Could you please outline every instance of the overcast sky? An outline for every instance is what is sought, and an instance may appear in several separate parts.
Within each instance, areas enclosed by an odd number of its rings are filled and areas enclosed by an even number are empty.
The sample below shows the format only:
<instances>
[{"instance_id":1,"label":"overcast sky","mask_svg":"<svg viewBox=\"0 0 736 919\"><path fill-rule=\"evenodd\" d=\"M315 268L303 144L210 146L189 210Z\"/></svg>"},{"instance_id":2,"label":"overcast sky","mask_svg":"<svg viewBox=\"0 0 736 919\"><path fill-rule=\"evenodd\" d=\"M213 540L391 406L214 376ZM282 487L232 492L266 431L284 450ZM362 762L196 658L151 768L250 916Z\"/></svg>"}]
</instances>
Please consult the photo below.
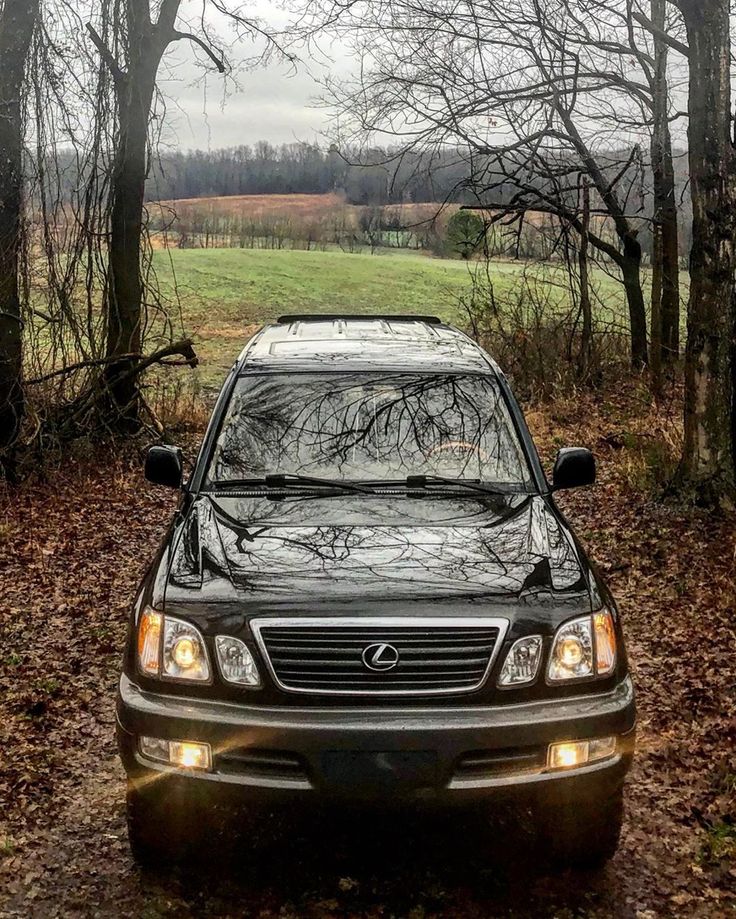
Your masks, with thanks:
<instances>
[{"instance_id":1,"label":"overcast sky","mask_svg":"<svg viewBox=\"0 0 736 919\"><path fill-rule=\"evenodd\" d=\"M167 98L167 127L165 138L169 145L183 149L204 149L249 144L262 139L275 143L320 140L320 134L329 128L327 113L310 105L311 99L319 93L319 86L308 74L300 71L297 76L289 75L285 67L272 65L268 69L239 75L237 85L231 80L225 80L215 72L196 82L198 72L188 64L177 69L177 77L161 81L161 87Z\"/></svg>"},{"instance_id":2,"label":"overcast sky","mask_svg":"<svg viewBox=\"0 0 736 919\"><path fill-rule=\"evenodd\" d=\"M275 63L249 70L244 65L258 47L235 39L230 24L220 16L211 21L214 32L227 47L226 55L234 75L224 78L211 66L202 66L207 59L189 43L178 42L166 58L159 85L167 100L165 140L170 146L182 149L206 149L248 144L261 140L279 143L320 140L329 127L329 115L313 104L321 91L316 77L329 70L344 72L350 70L350 58L335 47L324 47L326 54L318 63L313 57L303 56L296 72L286 64ZM247 12L276 28L284 27L287 20L270 0L252 0ZM182 3L183 22L187 22L187 6L195 11L189 22L192 31L201 34L196 14L200 6L197 0Z\"/></svg>"}]
</instances>

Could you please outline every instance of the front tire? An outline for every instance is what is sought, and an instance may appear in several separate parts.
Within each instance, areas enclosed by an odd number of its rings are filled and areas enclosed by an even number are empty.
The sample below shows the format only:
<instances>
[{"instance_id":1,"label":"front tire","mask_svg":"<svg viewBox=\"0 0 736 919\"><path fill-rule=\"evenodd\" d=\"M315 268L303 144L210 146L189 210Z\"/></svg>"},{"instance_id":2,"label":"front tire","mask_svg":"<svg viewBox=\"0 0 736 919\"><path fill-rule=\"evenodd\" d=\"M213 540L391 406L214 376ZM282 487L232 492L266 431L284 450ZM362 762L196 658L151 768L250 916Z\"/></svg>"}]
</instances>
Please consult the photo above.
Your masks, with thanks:
<instances>
[{"instance_id":1,"label":"front tire","mask_svg":"<svg viewBox=\"0 0 736 919\"><path fill-rule=\"evenodd\" d=\"M196 852L206 851L207 821L206 811L187 782L158 778L146 787L131 779L127 780L126 811L129 842L133 858L140 867L153 869L186 861L188 857Z\"/></svg>"},{"instance_id":2,"label":"front tire","mask_svg":"<svg viewBox=\"0 0 736 919\"><path fill-rule=\"evenodd\" d=\"M559 868L597 869L603 866L616 852L619 842L623 819L623 786L619 785L614 789L591 797L581 798L572 795L550 802L538 802L535 808L536 831L541 856Z\"/></svg>"}]
</instances>

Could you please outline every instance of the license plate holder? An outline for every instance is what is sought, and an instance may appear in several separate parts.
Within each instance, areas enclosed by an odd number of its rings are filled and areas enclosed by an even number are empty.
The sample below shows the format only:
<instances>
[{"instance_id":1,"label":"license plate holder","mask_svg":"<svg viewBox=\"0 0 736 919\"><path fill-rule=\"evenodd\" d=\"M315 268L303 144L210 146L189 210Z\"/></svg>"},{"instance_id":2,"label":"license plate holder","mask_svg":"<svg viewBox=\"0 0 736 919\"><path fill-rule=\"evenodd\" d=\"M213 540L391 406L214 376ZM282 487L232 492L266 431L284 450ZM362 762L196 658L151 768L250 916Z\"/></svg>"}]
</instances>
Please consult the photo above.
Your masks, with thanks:
<instances>
[{"instance_id":1,"label":"license plate holder","mask_svg":"<svg viewBox=\"0 0 736 919\"><path fill-rule=\"evenodd\" d=\"M325 782L331 788L355 793L376 791L405 790L435 787L438 781L438 759L436 751L326 751L321 756L322 771Z\"/></svg>"}]
</instances>

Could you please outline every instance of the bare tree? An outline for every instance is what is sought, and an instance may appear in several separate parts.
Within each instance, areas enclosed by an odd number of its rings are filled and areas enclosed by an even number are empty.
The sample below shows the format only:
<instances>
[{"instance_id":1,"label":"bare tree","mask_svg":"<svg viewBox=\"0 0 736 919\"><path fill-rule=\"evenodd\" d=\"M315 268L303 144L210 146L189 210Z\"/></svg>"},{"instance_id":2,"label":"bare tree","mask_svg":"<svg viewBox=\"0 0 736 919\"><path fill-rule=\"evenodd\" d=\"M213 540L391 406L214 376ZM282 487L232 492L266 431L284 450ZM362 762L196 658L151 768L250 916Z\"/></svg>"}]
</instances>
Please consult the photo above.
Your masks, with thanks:
<instances>
[{"instance_id":1,"label":"bare tree","mask_svg":"<svg viewBox=\"0 0 736 919\"><path fill-rule=\"evenodd\" d=\"M141 272L141 254L143 235L143 206L148 164L148 131L158 72L163 56L172 43L184 39L193 41L205 51L221 73L226 69L223 61L202 39L177 29L176 21L182 0L161 0L157 18L152 18L149 0L126 0L122 5L124 20L113 31L113 42L122 48L122 62L92 24L88 24L88 31L112 77L118 130L112 172L109 247L109 271L105 309L107 324L106 363L102 379L112 403L124 423L135 426L139 418L138 383L135 371L142 349L143 306L144 288Z\"/></svg>"},{"instance_id":2,"label":"bare tree","mask_svg":"<svg viewBox=\"0 0 736 919\"><path fill-rule=\"evenodd\" d=\"M689 70L689 166L693 216L693 242L690 260L691 291L688 312L688 334L686 352L685 439L682 469L684 479L694 485L702 498L711 504L736 494L736 451L734 394L736 390L736 314L734 274L736 267L736 161L732 131L730 5L722 0L677 0L687 29Z\"/></svg>"},{"instance_id":3,"label":"bare tree","mask_svg":"<svg viewBox=\"0 0 736 919\"><path fill-rule=\"evenodd\" d=\"M19 260L21 244L23 172L22 164L23 146L23 86L29 52L39 10L39 0L4 0L0 9L0 450L9 447L16 439L23 413L24 403L22 381L23 323L19 290Z\"/></svg>"},{"instance_id":4,"label":"bare tree","mask_svg":"<svg viewBox=\"0 0 736 919\"><path fill-rule=\"evenodd\" d=\"M634 126L648 134L651 178L651 204L652 268L650 362L655 390L661 389L662 366L670 365L679 357L679 240L675 177L670 120L679 113L672 113L670 104L669 35L677 30L673 15L667 11L667 0L588 0L584 3L566 1L571 15L576 8L579 15L574 16L579 42L596 47L610 69L608 78L616 81L640 110L640 124L632 124L631 113L620 123ZM600 14L604 21L614 27L614 32L597 30L582 18L589 19L591 13ZM620 33L617 45L612 42L612 36Z\"/></svg>"},{"instance_id":5,"label":"bare tree","mask_svg":"<svg viewBox=\"0 0 736 919\"><path fill-rule=\"evenodd\" d=\"M148 0L105 0L108 35L101 35L94 23L87 24L88 31L112 80L116 122L115 149L111 177L111 207L109 233L109 270L105 300L107 323L106 363L101 381L113 412L124 428L136 426L140 407L137 367L142 348L145 290L141 269L141 258L144 235L144 200L146 179L150 169L149 146L149 127L160 65L167 50L178 41L189 41L201 50L221 74L226 68L222 55L215 50L206 32L206 11L210 10L229 19L238 37L261 38L267 45L260 57L277 47L272 36L263 30L257 20L242 15L239 4L229 5L227 0L204 0L199 21L202 34L197 35L182 29L178 23L183 0L162 0L153 4Z\"/></svg>"},{"instance_id":6,"label":"bare tree","mask_svg":"<svg viewBox=\"0 0 736 919\"><path fill-rule=\"evenodd\" d=\"M316 0L310 4L336 30L353 35L364 60L359 86L330 85L331 101L342 124L354 127L347 140L391 133L401 141L397 158L410 152L454 149L465 158L469 176L462 185L476 194L480 207L550 212L580 230L580 173L589 179L598 209L609 218L613 236L590 232L590 243L618 266L628 305L633 363L639 366L647 363L646 311L641 281L642 246L638 235L647 221L632 178L643 169L640 140L635 138L624 152L610 151L610 126L603 121L627 103L632 91L648 96L649 87L621 77L620 71L607 65L607 56L634 56L628 44L599 35L593 42L570 14L571 0L492 0L481 5L470 2L399 0L354 3L349 0Z\"/></svg>"},{"instance_id":7,"label":"bare tree","mask_svg":"<svg viewBox=\"0 0 736 919\"><path fill-rule=\"evenodd\" d=\"M671 133L669 123L668 44L663 38L667 25L665 0L651 0L651 18L653 26L654 63L648 72L652 95L652 119L651 164L653 181L652 256L653 273L652 286L651 329L652 371L657 384L662 364L669 365L679 356L679 330L680 316L678 219Z\"/></svg>"}]
</instances>

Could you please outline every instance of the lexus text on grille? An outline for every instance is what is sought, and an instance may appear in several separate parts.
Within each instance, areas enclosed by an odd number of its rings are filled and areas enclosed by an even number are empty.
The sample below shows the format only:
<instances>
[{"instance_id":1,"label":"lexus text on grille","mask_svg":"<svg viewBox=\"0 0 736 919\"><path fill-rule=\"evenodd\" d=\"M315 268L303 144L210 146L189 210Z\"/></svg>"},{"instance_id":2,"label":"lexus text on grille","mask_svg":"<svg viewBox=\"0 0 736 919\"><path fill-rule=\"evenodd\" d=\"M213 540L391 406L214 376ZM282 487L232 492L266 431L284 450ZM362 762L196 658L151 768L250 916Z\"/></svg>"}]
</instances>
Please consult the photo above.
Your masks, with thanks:
<instances>
[{"instance_id":1,"label":"lexus text on grille","mask_svg":"<svg viewBox=\"0 0 736 919\"><path fill-rule=\"evenodd\" d=\"M351 801L370 807L495 807L500 798L531 810L541 855L563 864L601 863L615 852L621 827L624 779L634 754L635 703L617 604L555 504L554 492L595 483L595 460L584 447L561 449L548 479L510 387L494 361L466 335L432 317L285 316L249 341L224 384L191 474L185 483L180 449L154 445L146 457L148 480L181 490L180 506L134 600L117 705L118 744L128 777L128 821L131 846L140 862L185 858L205 846L215 805L232 801L275 806L297 799Z\"/></svg>"}]
</instances>

